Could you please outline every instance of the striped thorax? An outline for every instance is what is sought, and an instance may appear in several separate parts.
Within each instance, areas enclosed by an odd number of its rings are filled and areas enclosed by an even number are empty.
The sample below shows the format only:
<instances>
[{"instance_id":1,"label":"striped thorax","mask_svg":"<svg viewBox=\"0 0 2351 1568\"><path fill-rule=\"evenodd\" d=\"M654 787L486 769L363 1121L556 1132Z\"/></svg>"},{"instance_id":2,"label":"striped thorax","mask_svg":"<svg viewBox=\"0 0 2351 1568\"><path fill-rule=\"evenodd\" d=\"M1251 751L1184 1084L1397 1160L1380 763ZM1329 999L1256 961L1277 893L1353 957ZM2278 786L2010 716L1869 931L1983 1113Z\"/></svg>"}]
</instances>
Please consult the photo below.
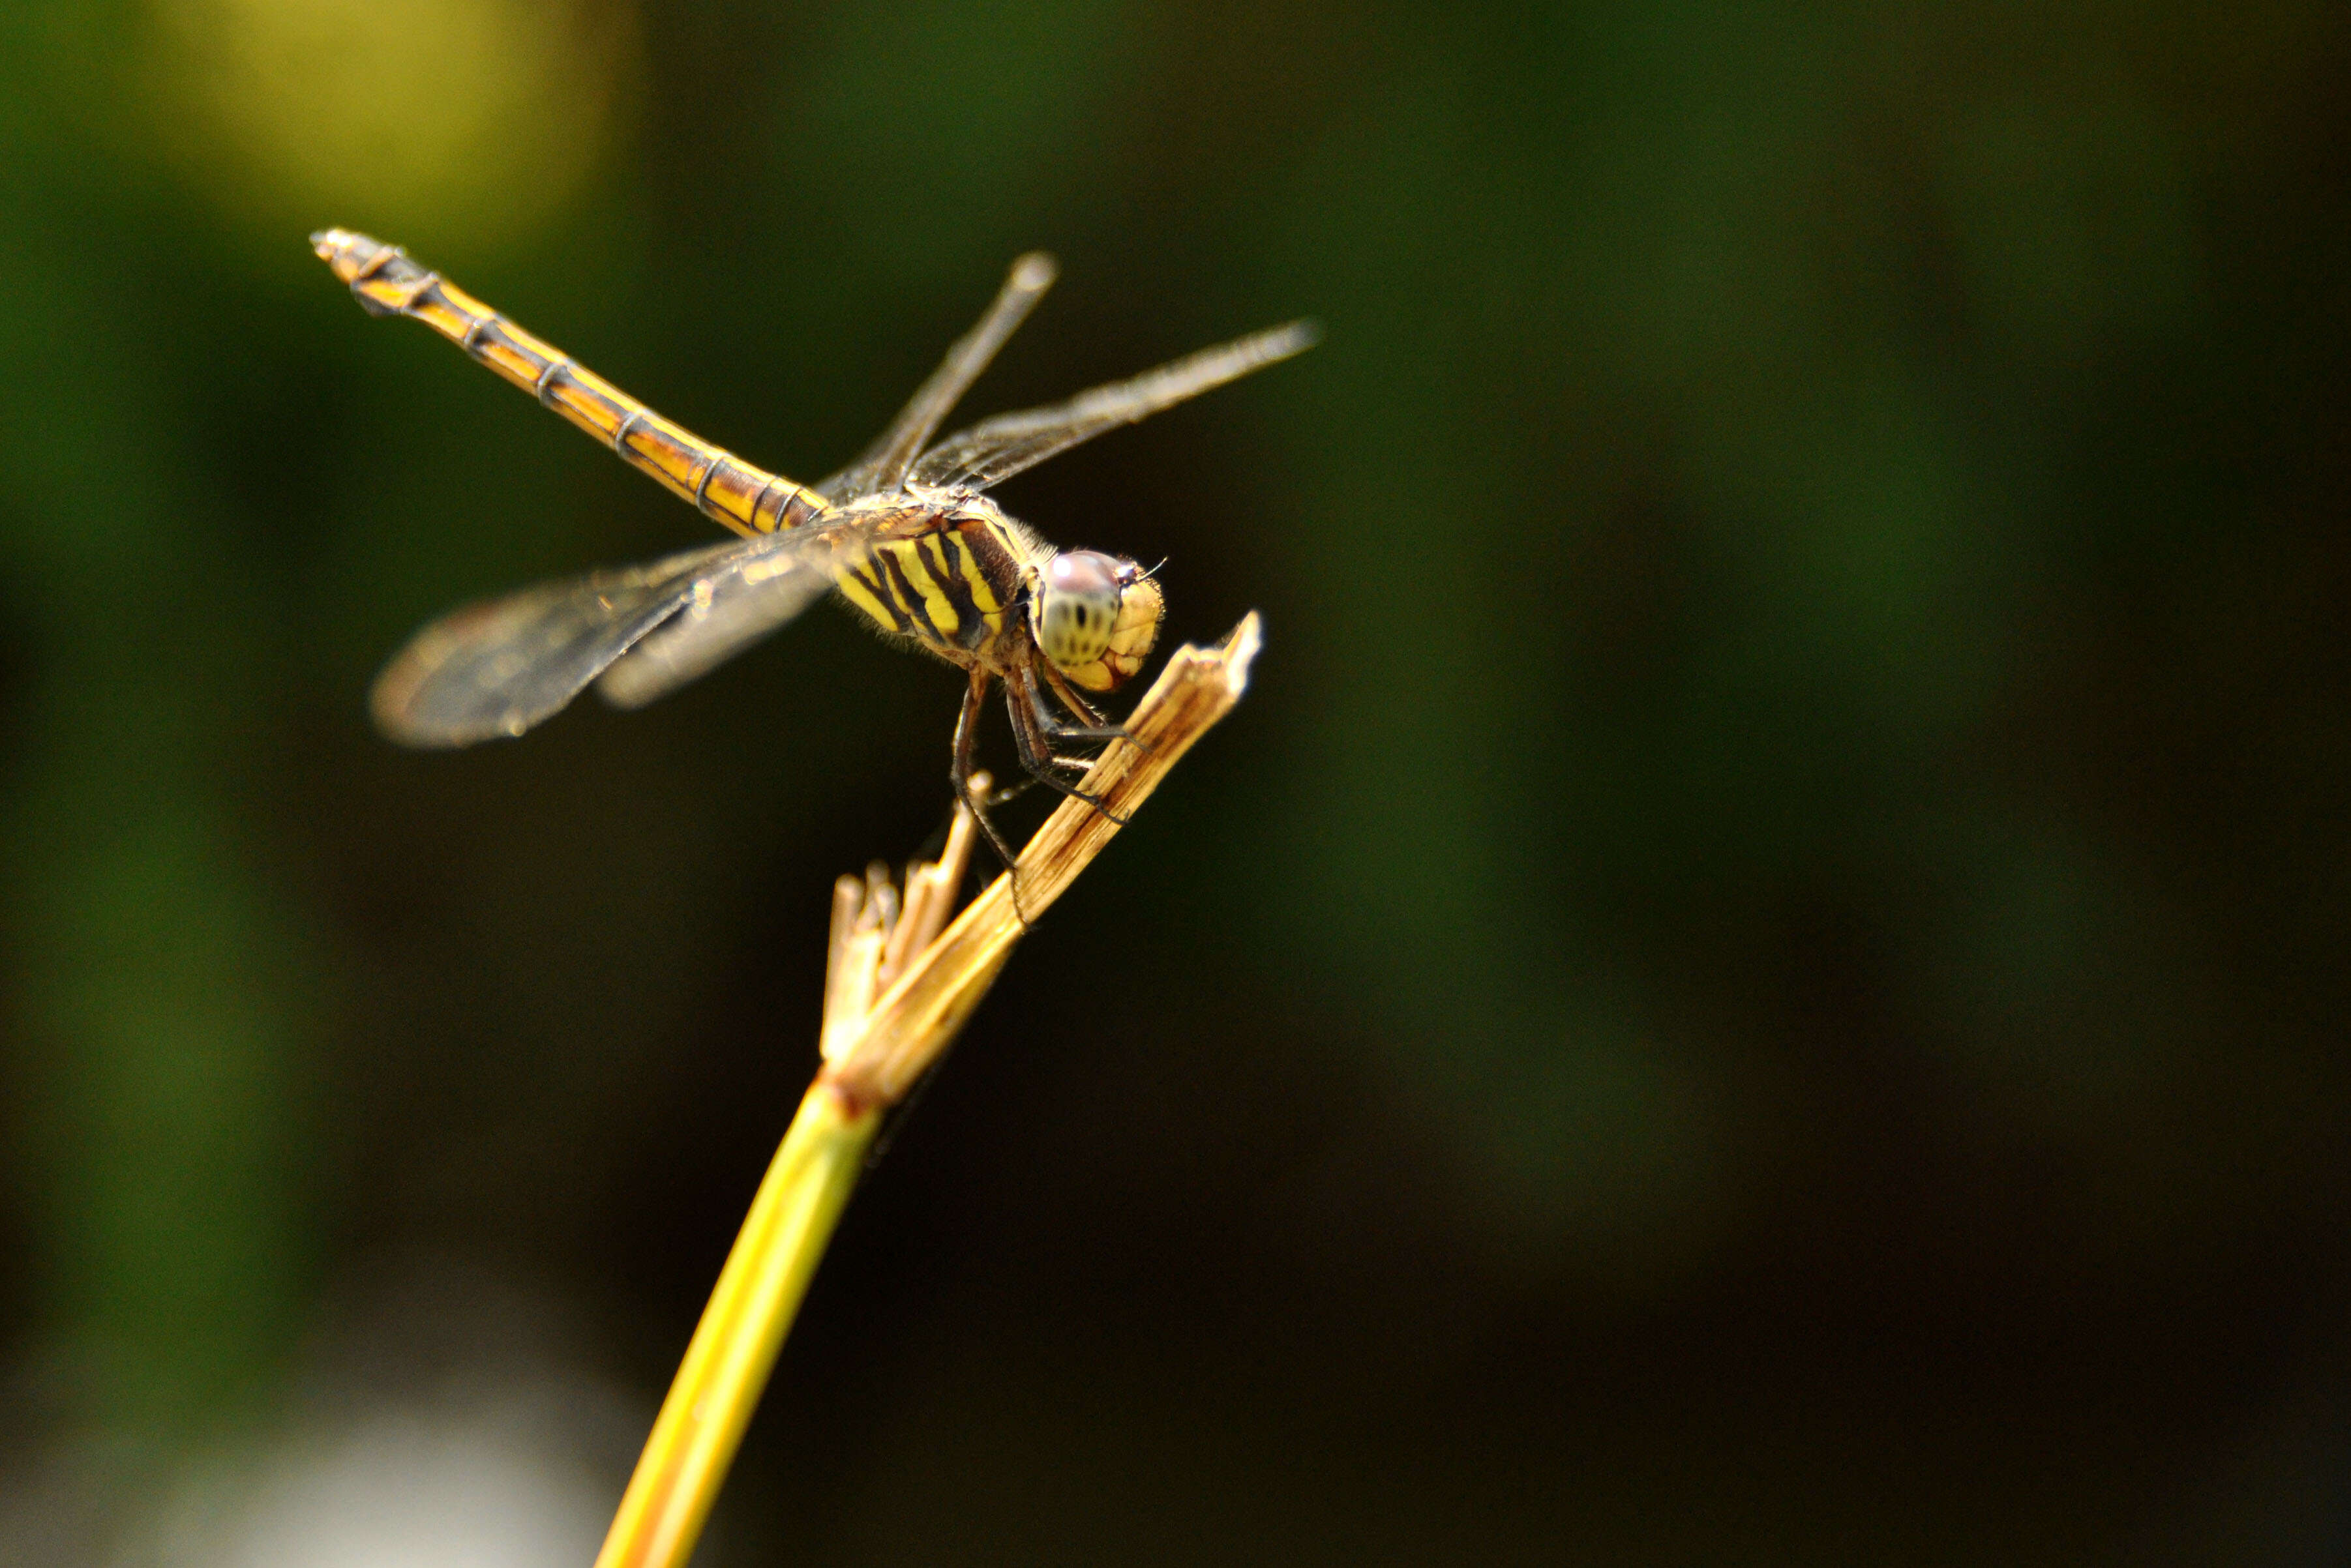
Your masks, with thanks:
<instances>
[{"instance_id":1,"label":"striped thorax","mask_svg":"<svg viewBox=\"0 0 2351 1568\"><path fill-rule=\"evenodd\" d=\"M841 516L886 512L879 527L835 562L835 583L843 599L883 632L908 639L952 663L999 672L1032 647L1073 684L1093 692L1113 691L1140 670L1155 640L1163 607L1159 589L1134 561L1093 551L1058 551L984 496L942 498L929 509L883 501L844 510Z\"/></svg>"}]
</instances>

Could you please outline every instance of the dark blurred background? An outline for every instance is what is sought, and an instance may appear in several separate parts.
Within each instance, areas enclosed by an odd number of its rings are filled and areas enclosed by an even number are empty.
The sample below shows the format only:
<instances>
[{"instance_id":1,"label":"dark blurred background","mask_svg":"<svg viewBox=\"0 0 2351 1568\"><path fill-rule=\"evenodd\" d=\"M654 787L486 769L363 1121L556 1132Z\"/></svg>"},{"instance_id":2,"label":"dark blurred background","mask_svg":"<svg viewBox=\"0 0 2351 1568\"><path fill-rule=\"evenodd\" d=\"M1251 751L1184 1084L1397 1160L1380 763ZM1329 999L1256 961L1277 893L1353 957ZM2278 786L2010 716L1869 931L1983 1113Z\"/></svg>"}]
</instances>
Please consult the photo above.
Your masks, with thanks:
<instances>
[{"instance_id":1,"label":"dark blurred background","mask_svg":"<svg viewBox=\"0 0 2351 1568\"><path fill-rule=\"evenodd\" d=\"M1171 642L1266 615L1257 687L1027 945L850 1211L725 1500L705 1563L2335 1563L2351 1555L2350 955L2351 13L2330 0L2079 5L794 5L737 0L15 0L0 30L0 1556L21 1563L585 1563L757 1179L811 1068L830 880L936 834L958 680L824 609L676 699L633 716L586 703L516 744L411 755L369 731L366 684L413 626L470 596L710 539L707 524L420 328L367 319L303 243L328 223L383 234L696 431L806 481L853 455L1031 245L1058 253L1065 278L965 411L1021 407L1297 314L1325 324L1317 352L1018 479L1001 499L1056 541L1167 559Z\"/></svg>"}]
</instances>

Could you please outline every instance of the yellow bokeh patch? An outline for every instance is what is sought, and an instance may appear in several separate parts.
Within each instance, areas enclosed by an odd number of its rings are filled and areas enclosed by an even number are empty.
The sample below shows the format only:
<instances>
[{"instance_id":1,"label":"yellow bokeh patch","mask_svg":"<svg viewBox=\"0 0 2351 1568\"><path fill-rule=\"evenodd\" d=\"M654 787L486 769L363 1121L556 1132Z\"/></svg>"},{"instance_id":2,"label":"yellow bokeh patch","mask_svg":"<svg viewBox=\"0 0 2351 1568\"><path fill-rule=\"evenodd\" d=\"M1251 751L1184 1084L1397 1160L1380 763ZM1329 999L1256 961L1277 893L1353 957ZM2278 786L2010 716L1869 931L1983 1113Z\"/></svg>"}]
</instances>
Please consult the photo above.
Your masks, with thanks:
<instances>
[{"instance_id":1,"label":"yellow bokeh patch","mask_svg":"<svg viewBox=\"0 0 2351 1568\"><path fill-rule=\"evenodd\" d=\"M628 0L150 0L150 37L138 64L162 121L156 132L172 158L229 207L273 226L350 221L446 245L467 238L491 244L532 229L579 191L613 140L615 111L635 75L638 30Z\"/></svg>"}]
</instances>

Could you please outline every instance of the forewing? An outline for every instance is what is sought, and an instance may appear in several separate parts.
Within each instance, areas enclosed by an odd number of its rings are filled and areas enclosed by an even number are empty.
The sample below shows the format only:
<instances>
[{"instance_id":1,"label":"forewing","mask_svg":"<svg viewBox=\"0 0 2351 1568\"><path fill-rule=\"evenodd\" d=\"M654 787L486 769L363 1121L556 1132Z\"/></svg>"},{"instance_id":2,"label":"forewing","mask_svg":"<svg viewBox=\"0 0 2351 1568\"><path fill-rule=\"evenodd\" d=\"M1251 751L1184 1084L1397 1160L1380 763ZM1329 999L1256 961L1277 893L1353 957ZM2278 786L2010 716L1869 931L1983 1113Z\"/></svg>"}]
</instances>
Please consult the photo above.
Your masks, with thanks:
<instances>
[{"instance_id":1,"label":"forewing","mask_svg":"<svg viewBox=\"0 0 2351 1568\"><path fill-rule=\"evenodd\" d=\"M909 476L911 483L931 487L985 489L1108 430L1136 421L1311 347L1318 336L1311 324L1297 321L1212 348L1130 379L1094 389L1061 404L999 416L947 437L915 462Z\"/></svg>"},{"instance_id":2,"label":"forewing","mask_svg":"<svg viewBox=\"0 0 2351 1568\"><path fill-rule=\"evenodd\" d=\"M852 465L816 486L819 493L837 504L867 494L898 490L917 453L1058 275L1053 258L1040 252L1026 254L1015 261L1001 290L978 323L951 348L943 362L918 389L893 424Z\"/></svg>"},{"instance_id":3,"label":"forewing","mask_svg":"<svg viewBox=\"0 0 2351 1568\"><path fill-rule=\"evenodd\" d=\"M583 577L538 586L455 611L420 631L377 680L371 702L377 723L395 742L419 747L455 747L498 736L518 735L562 708L596 675L692 599L700 582L729 557L758 550L772 535L673 556L638 567L597 572Z\"/></svg>"}]
</instances>

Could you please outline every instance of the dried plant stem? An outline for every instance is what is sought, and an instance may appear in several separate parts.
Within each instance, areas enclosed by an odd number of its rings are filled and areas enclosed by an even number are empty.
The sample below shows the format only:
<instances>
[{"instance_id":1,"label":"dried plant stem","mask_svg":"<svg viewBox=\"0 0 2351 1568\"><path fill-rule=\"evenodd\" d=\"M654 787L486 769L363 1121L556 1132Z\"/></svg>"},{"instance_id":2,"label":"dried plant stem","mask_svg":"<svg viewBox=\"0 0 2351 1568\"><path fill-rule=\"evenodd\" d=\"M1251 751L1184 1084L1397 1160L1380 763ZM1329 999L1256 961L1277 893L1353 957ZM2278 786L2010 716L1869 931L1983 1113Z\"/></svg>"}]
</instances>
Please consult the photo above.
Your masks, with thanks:
<instances>
[{"instance_id":1,"label":"dried plant stem","mask_svg":"<svg viewBox=\"0 0 2351 1568\"><path fill-rule=\"evenodd\" d=\"M1081 803L1065 800L1019 856L1018 903L1011 876L1000 877L940 932L971 847L971 815L961 810L938 864L910 867L903 900L882 867L836 884L821 1047L823 1061L759 1189L657 1418L597 1561L597 1568L684 1568L883 1116L945 1053L1033 919L1052 904L1116 833L1118 824ZM1239 700L1259 645L1258 618L1252 613L1217 649L1180 648L1125 723L1134 742L1114 743L1082 782L1113 816L1128 818L1187 749Z\"/></svg>"}]
</instances>

